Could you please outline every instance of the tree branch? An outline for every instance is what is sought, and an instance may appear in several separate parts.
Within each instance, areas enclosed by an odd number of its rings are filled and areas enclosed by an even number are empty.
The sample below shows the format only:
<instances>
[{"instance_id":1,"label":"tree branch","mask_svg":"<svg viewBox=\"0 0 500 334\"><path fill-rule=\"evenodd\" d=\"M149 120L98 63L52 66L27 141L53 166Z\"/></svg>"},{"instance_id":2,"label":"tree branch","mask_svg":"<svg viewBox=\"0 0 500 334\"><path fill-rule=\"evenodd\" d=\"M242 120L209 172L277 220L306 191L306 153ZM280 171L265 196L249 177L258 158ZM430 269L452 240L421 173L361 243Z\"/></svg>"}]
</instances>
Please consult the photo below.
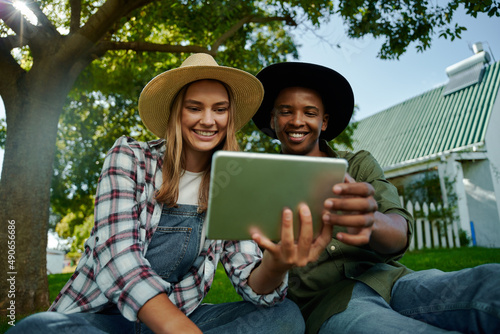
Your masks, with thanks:
<instances>
[{"instance_id":1,"label":"tree branch","mask_svg":"<svg viewBox=\"0 0 500 334\"><path fill-rule=\"evenodd\" d=\"M19 10L9 3L2 1L0 3L0 19L16 33L16 38L10 36L9 35L5 41L5 46L9 45L10 49L17 47L21 47L29 44L33 50L41 50L47 46L47 40L52 37L60 35L56 28L40 9L37 2L31 2L27 4L28 9L31 10L38 20L37 25L34 25L25 18Z\"/></svg>"},{"instance_id":2,"label":"tree branch","mask_svg":"<svg viewBox=\"0 0 500 334\"><path fill-rule=\"evenodd\" d=\"M159 52L180 53L184 52L189 53L205 53L214 54L208 48L194 45L176 45L158 44L146 42L121 42L103 41L98 44L94 49L96 53L101 54L106 51L115 50L131 50L139 52Z\"/></svg>"},{"instance_id":3,"label":"tree branch","mask_svg":"<svg viewBox=\"0 0 500 334\"><path fill-rule=\"evenodd\" d=\"M99 46L102 42L100 42L109 32L113 25L133 10L139 7L144 6L154 0L106 0L96 13L90 16L87 22L82 26L77 28L77 24L76 13L72 13L77 10L78 4L76 4L77 0L71 0L71 20L70 24L73 30L72 34L68 35L64 42L65 46L64 50L60 55L62 59L81 57L97 58L103 55L107 50Z\"/></svg>"},{"instance_id":4,"label":"tree branch","mask_svg":"<svg viewBox=\"0 0 500 334\"><path fill-rule=\"evenodd\" d=\"M127 1L123 0L107 0L99 9L96 13L91 16L84 26L80 28L79 33L93 43L97 43L119 19L138 7L144 6L154 0L131 0Z\"/></svg>"},{"instance_id":5,"label":"tree branch","mask_svg":"<svg viewBox=\"0 0 500 334\"><path fill-rule=\"evenodd\" d=\"M38 3L34 1L29 1L31 2L26 2L26 6L30 9L37 18L38 22L37 26L43 26L45 31L50 31L51 36L52 35L60 35L56 28L53 24L42 11L39 6L39 3Z\"/></svg>"},{"instance_id":6,"label":"tree branch","mask_svg":"<svg viewBox=\"0 0 500 334\"><path fill-rule=\"evenodd\" d=\"M285 21L287 25L296 26L295 22L291 16L279 17L258 17L250 15L241 19L236 23L228 30L217 39L211 46L211 49L214 55L222 44L239 30L244 25L248 23L266 23L274 21Z\"/></svg>"},{"instance_id":7,"label":"tree branch","mask_svg":"<svg viewBox=\"0 0 500 334\"><path fill-rule=\"evenodd\" d=\"M267 23L273 21L285 21L289 25L297 25L290 16L282 17L258 17L250 15L243 18L236 23L228 30L224 33L211 45L210 49L202 46L192 45L178 45L160 44L145 42L123 42L101 41L93 50L96 57L99 57L107 51L114 50L131 50L139 52L159 52L180 53L184 52L189 53L207 53L215 56L219 47L229 38L237 32L244 24L251 23Z\"/></svg>"},{"instance_id":8,"label":"tree branch","mask_svg":"<svg viewBox=\"0 0 500 334\"><path fill-rule=\"evenodd\" d=\"M4 1L0 1L0 19L2 19L8 27L12 29L16 34L20 36L25 37L31 40L36 34L36 27L24 18L20 11L16 9L13 5Z\"/></svg>"},{"instance_id":9,"label":"tree branch","mask_svg":"<svg viewBox=\"0 0 500 334\"><path fill-rule=\"evenodd\" d=\"M0 43L2 43L2 48L4 48L10 51L14 49L15 48L21 48L25 46L29 45L29 43L28 39L24 38L22 37L24 36L14 35L8 35L8 36L1 38L0 39Z\"/></svg>"},{"instance_id":10,"label":"tree branch","mask_svg":"<svg viewBox=\"0 0 500 334\"><path fill-rule=\"evenodd\" d=\"M81 12L81 8L82 8L81 4L81 0L70 0L70 8L71 13L70 20L70 33L74 32L80 28Z\"/></svg>"},{"instance_id":11,"label":"tree branch","mask_svg":"<svg viewBox=\"0 0 500 334\"><path fill-rule=\"evenodd\" d=\"M233 35L245 24L250 22L254 17L252 16L246 16L240 20L235 24L228 30L223 34L212 44L211 49L212 51L217 52L218 48L229 38Z\"/></svg>"},{"instance_id":12,"label":"tree branch","mask_svg":"<svg viewBox=\"0 0 500 334\"><path fill-rule=\"evenodd\" d=\"M8 91L12 91L12 89L16 89L17 85L12 85L12 82L16 82L16 78L25 73L25 72L19 65L10 52L11 49L9 45L9 41L5 38L0 38L0 73L2 73L3 80L0 80L0 95L2 95L4 99L8 96ZM9 80L5 79L9 77Z\"/></svg>"}]
</instances>

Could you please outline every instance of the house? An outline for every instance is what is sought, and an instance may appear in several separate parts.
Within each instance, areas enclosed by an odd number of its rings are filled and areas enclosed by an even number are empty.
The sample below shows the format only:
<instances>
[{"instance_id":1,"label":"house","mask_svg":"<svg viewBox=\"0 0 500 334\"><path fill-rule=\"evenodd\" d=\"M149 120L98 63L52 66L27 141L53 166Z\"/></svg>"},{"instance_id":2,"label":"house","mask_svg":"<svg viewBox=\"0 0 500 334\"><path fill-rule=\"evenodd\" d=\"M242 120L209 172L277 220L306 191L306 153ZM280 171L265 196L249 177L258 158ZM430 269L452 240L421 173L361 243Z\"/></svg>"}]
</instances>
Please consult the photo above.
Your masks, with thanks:
<instances>
[{"instance_id":1,"label":"house","mask_svg":"<svg viewBox=\"0 0 500 334\"><path fill-rule=\"evenodd\" d=\"M47 274L55 274L62 273L63 269L65 265L64 260L65 256L65 252L63 251L52 249L47 249Z\"/></svg>"},{"instance_id":2,"label":"house","mask_svg":"<svg viewBox=\"0 0 500 334\"><path fill-rule=\"evenodd\" d=\"M360 121L358 127L354 133L354 152L363 149L371 152L383 168L387 178L398 187L400 192L427 173L434 172L442 190L442 204L447 207L450 190L446 191L446 184L451 184L451 191L454 195L458 226L479 246L500 248L500 62L490 63L490 57L482 48L481 44L474 44L475 55L445 69L449 79L448 83L407 100Z\"/></svg>"}]
</instances>

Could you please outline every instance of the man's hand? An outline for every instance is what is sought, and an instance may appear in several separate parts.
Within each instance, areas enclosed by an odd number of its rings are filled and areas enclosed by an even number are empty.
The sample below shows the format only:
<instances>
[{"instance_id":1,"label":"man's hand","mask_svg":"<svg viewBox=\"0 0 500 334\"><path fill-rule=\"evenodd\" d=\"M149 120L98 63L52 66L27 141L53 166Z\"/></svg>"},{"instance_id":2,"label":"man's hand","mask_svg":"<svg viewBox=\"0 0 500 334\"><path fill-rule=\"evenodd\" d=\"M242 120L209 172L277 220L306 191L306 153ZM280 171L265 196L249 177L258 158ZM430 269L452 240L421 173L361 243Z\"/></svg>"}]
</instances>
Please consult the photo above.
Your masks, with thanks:
<instances>
[{"instance_id":1,"label":"man's hand","mask_svg":"<svg viewBox=\"0 0 500 334\"><path fill-rule=\"evenodd\" d=\"M347 244L358 246L365 245L370 242L373 226L375 222L375 213L378 209L378 205L374 198L375 190L369 183L358 183L350 176L346 173L345 183L338 184L333 187L333 192L340 198L330 198L325 201L324 206L328 212L323 215L323 220L325 224L330 224L347 227L348 234L340 232L336 234L337 239Z\"/></svg>"},{"instance_id":2,"label":"man's hand","mask_svg":"<svg viewBox=\"0 0 500 334\"><path fill-rule=\"evenodd\" d=\"M407 222L403 217L397 214L384 214L378 211L378 205L374 198L375 192L373 186L365 182L357 182L350 176L346 173L345 183L337 184L333 187L333 192L340 197L327 199L324 204L326 212L323 216L323 223L347 227L347 233L339 232L335 237L346 244L357 246L370 245L371 248L381 253L386 254L396 253L405 247L407 242Z\"/></svg>"}]
</instances>

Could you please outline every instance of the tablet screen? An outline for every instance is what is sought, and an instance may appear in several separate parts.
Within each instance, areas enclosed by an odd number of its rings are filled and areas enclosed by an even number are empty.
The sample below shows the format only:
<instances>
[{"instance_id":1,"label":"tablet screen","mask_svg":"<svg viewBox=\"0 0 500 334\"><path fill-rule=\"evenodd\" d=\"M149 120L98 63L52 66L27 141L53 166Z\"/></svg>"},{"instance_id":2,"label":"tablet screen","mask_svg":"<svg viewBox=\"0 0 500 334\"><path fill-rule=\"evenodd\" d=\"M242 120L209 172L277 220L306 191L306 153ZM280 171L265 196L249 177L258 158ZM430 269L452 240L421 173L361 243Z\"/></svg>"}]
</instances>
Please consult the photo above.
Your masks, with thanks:
<instances>
[{"instance_id":1,"label":"tablet screen","mask_svg":"<svg viewBox=\"0 0 500 334\"><path fill-rule=\"evenodd\" d=\"M213 155L207 216L207 238L212 239L237 240L251 239L251 232L257 230L272 240L280 240L281 230L281 216L283 208L288 207L294 212L294 231L296 239L299 232L298 206L302 201L310 206L315 234L319 233L321 226L321 217L324 211L323 203L328 198L334 197L332 189L335 184L344 182L345 173L347 168L347 161L343 159L276 154L218 151Z\"/></svg>"}]
</instances>

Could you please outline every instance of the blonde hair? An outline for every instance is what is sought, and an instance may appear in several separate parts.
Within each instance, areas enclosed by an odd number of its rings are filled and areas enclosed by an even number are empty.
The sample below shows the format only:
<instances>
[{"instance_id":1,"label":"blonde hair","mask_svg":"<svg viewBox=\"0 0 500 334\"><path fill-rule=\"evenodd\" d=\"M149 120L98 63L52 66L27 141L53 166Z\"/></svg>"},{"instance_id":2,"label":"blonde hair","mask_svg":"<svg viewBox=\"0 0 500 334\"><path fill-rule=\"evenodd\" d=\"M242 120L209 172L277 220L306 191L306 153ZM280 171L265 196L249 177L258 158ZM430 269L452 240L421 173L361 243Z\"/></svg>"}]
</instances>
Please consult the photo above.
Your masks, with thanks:
<instances>
[{"instance_id":1,"label":"blonde hair","mask_svg":"<svg viewBox=\"0 0 500 334\"><path fill-rule=\"evenodd\" d=\"M181 122L183 102L188 88L194 81L183 87L178 93L173 101L165 135L166 143L166 150L164 155L162 177L163 175L163 182L155 197L157 201L165 204L170 207L176 207L179 194L179 181L185 170L185 158L183 154L183 143ZM232 91L226 84L217 80L208 79L222 84L225 88L229 97L229 115L226 138L216 147L212 153L220 149L230 151L239 151L239 147L236 139L234 122L235 114ZM198 196L198 211L203 212L207 210L211 164L209 161L203 173Z\"/></svg>"}]
</instances>

